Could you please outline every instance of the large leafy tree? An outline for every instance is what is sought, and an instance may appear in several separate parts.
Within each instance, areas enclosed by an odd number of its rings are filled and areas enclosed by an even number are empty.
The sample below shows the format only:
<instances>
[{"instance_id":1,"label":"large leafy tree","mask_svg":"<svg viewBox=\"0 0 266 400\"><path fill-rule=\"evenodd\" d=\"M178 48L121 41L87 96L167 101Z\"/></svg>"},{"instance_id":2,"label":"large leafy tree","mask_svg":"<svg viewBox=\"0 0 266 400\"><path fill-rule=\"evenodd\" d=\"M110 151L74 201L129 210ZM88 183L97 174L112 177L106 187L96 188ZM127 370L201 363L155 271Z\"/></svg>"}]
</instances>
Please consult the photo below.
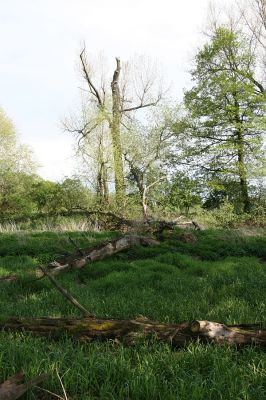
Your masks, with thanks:
<instances>
[{"instance_id":1,"label":"large leafy tree","mask_svg":"<svg viewBox=\"0 0 266 400\"><path fill-rule=\"evenodd\" d=\"M1 217L11 213L15 214L31 212L34 207L29 196L31 186L35 180L36 176L33 174L36 169L36 165L33 159L31 150L25 145L20 143L16 130L12 122L1 108L0 111L0 215Z\"/></svg>"},{"instance_id":2,"label":"large leafy tree","mask_svg":"<svg viewBox=\"0 0 266 400\"><path fill-rule=\"evenodd\" d=\"M188 131L192 136L189 159L191 163L198 167L214 180L215 177L230 180L239 180L240 196L244 212L250 211L250 201L248 187L249 180L252 176L252 172L258 167L263 158L262 150L263 136L265 129L265 92L260 90L254 77L256 65L256 59L249 42L245 38L244 34L222 26L215 29L210 40L197 54L195 60L195 66L192 72L194 87L185 93L185 103L190 115L190 122Z\"/></svg>"}]
</instances>

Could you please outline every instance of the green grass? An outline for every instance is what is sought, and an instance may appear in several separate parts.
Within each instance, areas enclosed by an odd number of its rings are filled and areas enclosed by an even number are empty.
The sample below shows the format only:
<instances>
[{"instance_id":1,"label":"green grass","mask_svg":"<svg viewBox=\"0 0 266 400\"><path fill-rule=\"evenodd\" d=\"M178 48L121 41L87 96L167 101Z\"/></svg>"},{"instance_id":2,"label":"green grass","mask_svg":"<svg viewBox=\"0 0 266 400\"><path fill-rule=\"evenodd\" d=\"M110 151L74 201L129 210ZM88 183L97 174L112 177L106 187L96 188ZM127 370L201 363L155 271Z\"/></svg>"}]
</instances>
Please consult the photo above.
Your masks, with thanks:
<instances>
[{"instance_id":1,"label":"green grass","mask_svg":"<svg viewBox=\"0 0 266 400\"><path fill-rule=\"evenodd\" d=\"M110 259L93 264L81 270L60 275L58 279L84 306L95 314L103 317L132 318L139 314L157 320L168 322L180 322L184 320L205 319L227 323L266 322L266 261L266 237L244 237L235 232L214 230L196 233L198 241L194 243L182 243L179 231L169 237L157 248L135 248L126 253L118 254ZM107 399L122 400L128 399L205 400L255 400L266 399L266 352L253 346L239 351L233 348L196 343L177 351L164 344L141 342L133 347L120 346L112 343L76 343L66 336L55 342L22 334L0 333L0 380L23 369L29 379L41 371L50 371L50 377L42 386L62 396L62 391L56 372L62 375L66 391L71 400ZM0 234L0 275L18 273L22 279L17 283L1 284L0 293L0 316L46 316L79 315L78 310L68 303L45 279L32 282L36 265L53 259L55 255L69 254L73 249L65 233ZM78 232L69 234L81 247L96 243L109 237L115 237L114 233L85 233ZM24 399L40 399L41 391L34 387Z\"/></svg>"}]
</instances>

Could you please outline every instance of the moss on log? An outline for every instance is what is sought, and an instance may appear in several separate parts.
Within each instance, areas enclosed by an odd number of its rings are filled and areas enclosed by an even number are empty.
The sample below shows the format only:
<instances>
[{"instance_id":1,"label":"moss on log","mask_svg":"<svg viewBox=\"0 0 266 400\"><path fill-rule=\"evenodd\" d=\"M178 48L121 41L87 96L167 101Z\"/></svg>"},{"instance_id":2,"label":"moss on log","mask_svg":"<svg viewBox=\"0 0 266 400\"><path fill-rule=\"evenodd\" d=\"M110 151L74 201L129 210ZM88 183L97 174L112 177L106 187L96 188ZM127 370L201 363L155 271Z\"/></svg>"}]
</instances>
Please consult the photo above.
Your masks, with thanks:
<instances>
[{"instance_id":1,"label":"moss on log","mask_svg":"<svg viewBox=\"0 0 266 400\"><path fill-rule=\"evenodd\" d=\"M98 318L54 318L45 317L41 318L13 318L0 320L0 328L4 331L20 331L29 332L38 335L57 338L64 334L68 334L74 338L84 341L101 340L111 340L128 344L133 344L139 339L152 339L168 343L175 347L182 347L192 341L200 340L204 342L210 342L218 344L226 344L240 346L254 344L262 346L266 346L266 330L257 325L234 325L228 326L219 323L207 321L201 321L185 322L178 324L167 324L149 320L143 317L130 320L102 319Z\"/></svg>"}]
</instances>

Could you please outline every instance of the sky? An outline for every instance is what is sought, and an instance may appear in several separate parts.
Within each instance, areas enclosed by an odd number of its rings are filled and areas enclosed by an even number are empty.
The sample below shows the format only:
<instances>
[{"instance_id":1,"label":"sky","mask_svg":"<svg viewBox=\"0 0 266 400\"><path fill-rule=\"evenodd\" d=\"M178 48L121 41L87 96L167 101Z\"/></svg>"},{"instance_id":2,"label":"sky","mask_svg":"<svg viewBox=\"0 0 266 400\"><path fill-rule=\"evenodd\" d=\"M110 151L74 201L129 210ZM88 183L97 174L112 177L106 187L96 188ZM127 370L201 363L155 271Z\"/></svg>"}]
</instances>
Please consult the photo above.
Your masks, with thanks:
<instances>
[{"instance_id":1,"label":"sky","mask_svg":"<svg viewBox=\"0 0 266 400\"><path fill-rule=\"evenodd\" d=\"M111 63L117 56L124 60L130 59L135 55L146 55L158 62L163 71L165 81L172 85L172 97L181 101L183 89L189 85L189 72L191 59L202 39L201 33L206 16L209 0L47 0L0 0L0 105L12 120L20 136L21 141L31 146L40 166L38 173L45 179L60 180L75 173L77 166L73 153L74 137L62 130L62 120L78 108L80 79L78 68L78 53L84 41L89 54L96 56L102 51Z\"/></svg>"}]
</instances>

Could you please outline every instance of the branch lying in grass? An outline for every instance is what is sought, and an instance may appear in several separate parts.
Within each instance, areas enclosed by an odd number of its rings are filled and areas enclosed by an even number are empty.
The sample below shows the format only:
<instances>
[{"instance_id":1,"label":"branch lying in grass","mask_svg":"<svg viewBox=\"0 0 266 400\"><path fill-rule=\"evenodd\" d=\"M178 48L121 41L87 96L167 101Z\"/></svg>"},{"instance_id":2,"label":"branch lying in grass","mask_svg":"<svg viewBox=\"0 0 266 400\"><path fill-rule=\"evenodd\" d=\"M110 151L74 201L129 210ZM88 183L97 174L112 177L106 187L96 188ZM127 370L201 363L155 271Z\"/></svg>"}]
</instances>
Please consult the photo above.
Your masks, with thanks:
<instances>
[{"instance_id":1,"label":"branch lying in grass","mask_svg":"<svg viewBox=\"0 0 266 400\"><path fill-rule=\"evenodd\" d=\"M0 400L14 400L18 399L32 387L44 381L48 376L47 374L42 374L35 378L27 382L25 382L25 377L23 373L21 372L9 378L1 384L0 385Z\"/></svg>"},{"instance_id":2,"label":"branch lying in grass","mask_svg":"<svg viewBox=\"0 0 266 400\"><path fill-rule=\"evenodd\" d=\"M89 317L93 317L93 314L91 314L65 289L44 269L46 268L40 267L40 269L43 273L44 275L48 277L48 278L58 291L72 304L76 307L82 312L84 316Z\"/></svg>"},{"instance_id":3,"label":"branch lying in grass","mask_svg":"<svg viewBox=\"0 0 266 400\"><path fill-rule=\"evenodd\" d=\"M150 238L141 236L132 235L121 237L117 239L106 241L96 246L91 247L86 249L80 250L72 256L67 257L58 261L54 261L47 266L47 272L50 274L56 274L60 272L72 269L78 269L83 267L89 263L107 258L119 252L127 250L132 247L140 245L147 246L156 246L160 244L157 240ZM43 272L41 268L37 270L37 276L42 278ZM82 250L82 256L80 253Z\"/></svg>"},{"instance_id":4,"label":"branch lying in grass","mask_svg":"<svg viewBox=\"0 0 266 400\"><path fill-rule=\"evenodd\" d=\"M0 278L0 283L3 282L3 283L7 283L14 282L18 280L18 277L15 275L9 275L1 277Z\"/></svg>"},{"instance_id":5,"label":"branch lying in grass","mask_svg":"<svg viewBox=\"0 0 266 400\"><path fill-rule=\"evenodd\" d=\"M178 324L167 324L148 320L143 317L130 320L123 320L92 318L53 318L15 318L0 320L0 328L6 331L21 331L30 332L39 335L56 338L66 333L75 338L82 341L101 340L113 340L127 344L133 344L139 339L151 339L163 342L166 342L175 347L182 347L190 342L198 340L223 345L223 344L234 345L240 347L245 345L254 344L266 347L266 329L261 329L256 325L225 325L218 323L207 321L201 321L185 322Z\"/></svg>"}]
</instances>

